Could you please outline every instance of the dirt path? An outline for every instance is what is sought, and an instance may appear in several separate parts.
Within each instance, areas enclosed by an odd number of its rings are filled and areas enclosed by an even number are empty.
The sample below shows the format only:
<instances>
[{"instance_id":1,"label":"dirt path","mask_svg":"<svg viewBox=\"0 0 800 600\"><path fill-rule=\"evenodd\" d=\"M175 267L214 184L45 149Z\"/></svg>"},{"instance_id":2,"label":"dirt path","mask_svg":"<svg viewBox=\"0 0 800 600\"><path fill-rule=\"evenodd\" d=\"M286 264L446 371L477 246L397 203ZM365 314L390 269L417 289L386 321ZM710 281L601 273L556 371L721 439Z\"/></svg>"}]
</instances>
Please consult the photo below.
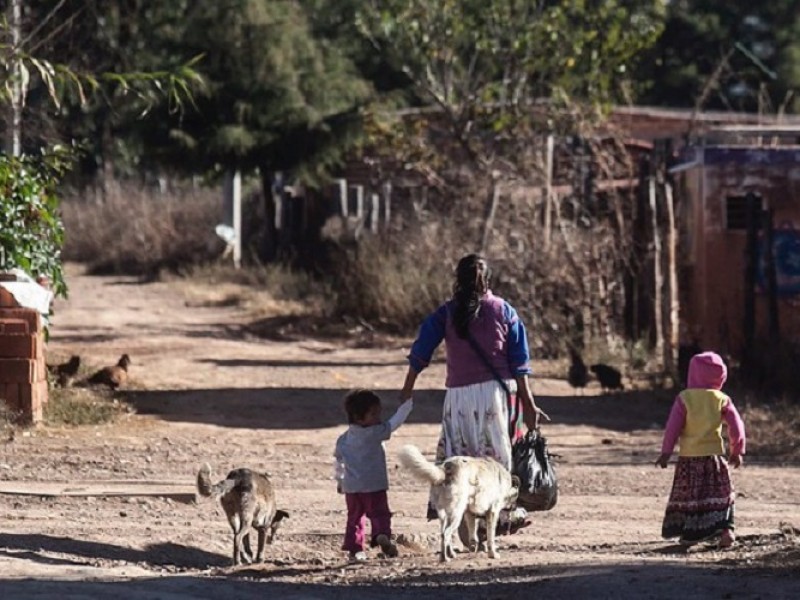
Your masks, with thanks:
<instances>
[{"instance_id":1,"label":"dirt path","mask_svg":"<svg viewBox=\"0 0 800 600\"><path fill-rule=\"evenodd\" d=\"M43 428L0 445L0 480L54 481L97 479L173 480L191 483L199 465L209 461L219 479L234 465L270 471L282 504L292 512L263 565L229 569L230 535L221 510L215 503L183 504L167 499L116 498L90 499L0 496L0 598L15 598L212 598L231 599L278 595L285 600L353 596L391 598L527 598L544 594L551 598L799 598L800 574L783 567L785 557L800 551L799 536L783 523L800 527L800 467L760 464L756 455L736 474L738 546L732 551L698 548L687 553L659 539L660 522L672 474L652 467L668 406L643 393L574 397L564 381L537 379L534 390L554 421L546 429L553 451L561 455L558 467L562 493L554 511L534 514L534 525L517 536L502 538L500 559L462 555L445 568L434 557L436 526L422 519L427 491L394 466L397 449L410 442L430 453L434 448L442 399L443 365L436 364L422 375L415 413L388 445L392 486L390 493L396 531L411 539L399 559L349 567L338 548L345 510L331 480L331 450L344 426L340 401L345 389L365 385L383 390L391 408L404 372L404 344L367 348L312 340L281 342L248 337L240 327L247 317L240 309L201 302L186 286L163 283L140 285L130 279L88 277L70 269L70 301L58 303L49 351L63 355L78 353L95 365L111 363L124 351L131 355L135 389L127 396L138 412L115 425L64 430Z\"/></svg>"}]
</instances>

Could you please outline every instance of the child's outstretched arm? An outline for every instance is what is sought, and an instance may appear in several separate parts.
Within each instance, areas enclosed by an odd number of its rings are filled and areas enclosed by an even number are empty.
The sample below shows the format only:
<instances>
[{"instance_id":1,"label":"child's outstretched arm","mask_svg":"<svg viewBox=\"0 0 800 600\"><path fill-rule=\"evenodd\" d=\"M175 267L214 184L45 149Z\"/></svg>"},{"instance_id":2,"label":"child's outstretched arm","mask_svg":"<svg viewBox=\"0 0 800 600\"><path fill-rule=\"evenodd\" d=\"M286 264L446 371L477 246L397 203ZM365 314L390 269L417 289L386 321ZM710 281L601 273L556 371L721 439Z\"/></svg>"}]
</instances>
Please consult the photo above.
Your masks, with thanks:
<instances>
[{"instance_id":1,"label":"child's outstretched arm","mask_svg":"<svg viewBox=\"0 0 800 600\"><path fill-rule=\"evenodd\" d=\"M685 424L686 414L686 409L684 404L679 395L675 400L673 404L666 424L662 443L661 454L657 460L656 465L666 468L667 464Z\"/></svg>"},{"instance_id":2,"label":"child's outstretched arm","mask_svg":"<svg viewBox=\"0 0 800 600\"><path fill-rule=\"evenodd\" d=\"M413 398L409 398L399 406L397 410L388 421L390 429L393 432L405 422L413 407Z\"/></svg>"},{"instance_id":3,"label":"child's outstretched arm","mask_svg":"<svg viewBox=\"0 0 800 600\"><path fill-rule=\"evenodd\" d=\"M722 407L722 416L728 428L729 454L729 462L737 469L742 463L742 455L744 455L746 450L746 438L745 427L740 415L732 401L728 398L728 402Z\"/></svg>"}]
</instances>

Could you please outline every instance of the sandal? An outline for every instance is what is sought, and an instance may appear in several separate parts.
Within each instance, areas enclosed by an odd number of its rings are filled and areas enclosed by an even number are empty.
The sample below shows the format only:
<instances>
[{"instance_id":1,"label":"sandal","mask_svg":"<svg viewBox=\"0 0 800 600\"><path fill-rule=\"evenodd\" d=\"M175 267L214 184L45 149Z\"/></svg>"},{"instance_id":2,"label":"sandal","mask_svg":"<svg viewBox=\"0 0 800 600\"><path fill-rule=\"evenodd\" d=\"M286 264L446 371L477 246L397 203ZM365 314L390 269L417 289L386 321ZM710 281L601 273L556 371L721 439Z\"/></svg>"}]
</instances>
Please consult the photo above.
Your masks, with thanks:
<instances>
[{"instance_id":1,"label":"sandal","mask_svg":"<svg viewBox=\"0 0 800 600\"><path fill-rule=\"evenodd\" d=\"M722 549L726 549L732 547L735 541L735 536L731 530L726 529L721 533L719 542L718 543L718 548Z\"/></svg>"}]
</instances>

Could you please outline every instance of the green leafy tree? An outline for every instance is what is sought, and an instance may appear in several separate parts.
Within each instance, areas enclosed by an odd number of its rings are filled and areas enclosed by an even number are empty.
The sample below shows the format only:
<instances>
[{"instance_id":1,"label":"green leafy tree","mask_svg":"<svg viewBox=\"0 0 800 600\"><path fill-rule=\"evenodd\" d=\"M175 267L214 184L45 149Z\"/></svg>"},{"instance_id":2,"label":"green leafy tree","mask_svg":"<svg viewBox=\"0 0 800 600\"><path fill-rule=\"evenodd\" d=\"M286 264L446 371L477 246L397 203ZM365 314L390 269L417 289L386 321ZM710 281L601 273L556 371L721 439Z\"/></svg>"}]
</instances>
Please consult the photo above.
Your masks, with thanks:
<instances>
[{"instance_id":1,"label":"green leafy tree","mask_svg":"<svg viewBox=\"0 0 800 600\"><path fill-rule=\"evenodd\" d=\"M203 54L202 68L208 82L208 94L197 98L197 110L169 120L163 112L144 122L153 135L149 141L152 147L165 149L164 158L191 169L238 168L245 170L259 168L265 175L278 171L293 171L302 178L312 179L341 156L340 141L348 122L356 122L357 108L370 97L370 87L360 76L347 56L332 45L314 38L301 3L289 0L228 0L223 2L198 2L187 12L180 44L190 54Z\"/></svg>"},{"instance_id":2,"label":"green leafy tree","mask_svg":"<svg viewBox=\"0 0 800 600\"><path fill-rule=\"evenodd\" d=\"M202 68L207 81L207 93L196 99L197 110L173 118L161 110L144 121L150 158L190 172L219 172L230 169L259 174L262 180L267 216L266 247L263 254L269 259L274 249L272 185L274 173L283 172L302 182L320 181L325 178L330 168L339 163L360 134L360 108L373 97L373 89L364 79L346 51L334 42L335 35L315 37L313 28L301 2L290 0L226 0L196 2L187 10L180 37L180 47L188 54L203 54Z\"/></svg>"},{"instance_id":3,"label":"green leafy tree","mask_svg":"<svg viewBox=\"0 0 800 600\"><path fill-rule=\"evenodd\" d=\"M634 57L654 40L660 30L662 3L615 0L559 2L532 0L367 0L358 14L360 30L397 70L405 74L422 100L437 110L427 119L437 131L433 134L404 118L393 127L377 128L379 135L387 132L402 144L376 142L375 146L397 151L402 162L415 158L421 169L450 169L454 162L467 161L478 180L489 186L482 246L485 245L498 198L495 182L499 174L531 181L540 175L536 136L557 131L568 133L581 132L582 120L600 112L593 110L623 96ZM440 171L440 180L449 177Z\"/></svg>"},{"instance_id":4,"label":"green leafy tree","mask_svg":"<svg viewBox=\"0 0 800 600\"><path fill-rule=\"evenodd\" d=\"M20 50L23 54L35 48L36 62L52 66L59 78L51 78L46 68L37 68L33 74L38 76L30 82L27 123L47 123L50 127L28 127L28 147L35 148L57 139L79 142L84 149L79 158L82 173L90 177L99 175L101 180L131 174L141 153L140 120L150 111L163 106L165 111L181 112L195 94L203 90L202 79L196 68L200 57L183 54L175 40L189 3L179 1L164 3L141 0L87 0L79 4L50 2L43 0L26 0L26 31L36 32Z\"/></svg>"},{"instance_id":5,"label":"green leafy tree","mask_svg":"<svg viewBox=\"0 0 800 600\"><path fill-rule=\"evenodd\" d=\"M0 25L0 103L19 105L26 95L38 91L59 112L72 100L85 107L96 96L107 92L108 84L147 104L162 96L178 106L191 99L191 83L200 80L191 67L185 65L176 70L121 72L115 71L94 71L71 67L66 61L51 61L37 53L45 43L52 43L52 36L46 35L40 45L37 37L65 3L61 2L44 15L41 22L26 36L10 35L7 24ZM63 229L58 213L58 199L54 192L59 179L73 164L76 154L71 146L56 145L42 151L38 149L21 156L1 156L0 161L0 269L19 267L36 276L47 276L58 295L66 295L66 290L60 257Z\"/></svg>"},{"instance_id":6,"label":"green leafy tree","mask_svg":"<svg viewBox=\"0 0 800 600\"><path fill-rule=\"evenodd\" d=\"M722 109L775 111L782 106L789 110L798 108L797 92L800 82L800 14L796 0L771 0L767 2L753 2L717 0L677 0L667 4L667 17L664 30L654 46L644 55L636 75L643 84L638 97L641 102L651 104Z\"/></svg>"}]
</instances>

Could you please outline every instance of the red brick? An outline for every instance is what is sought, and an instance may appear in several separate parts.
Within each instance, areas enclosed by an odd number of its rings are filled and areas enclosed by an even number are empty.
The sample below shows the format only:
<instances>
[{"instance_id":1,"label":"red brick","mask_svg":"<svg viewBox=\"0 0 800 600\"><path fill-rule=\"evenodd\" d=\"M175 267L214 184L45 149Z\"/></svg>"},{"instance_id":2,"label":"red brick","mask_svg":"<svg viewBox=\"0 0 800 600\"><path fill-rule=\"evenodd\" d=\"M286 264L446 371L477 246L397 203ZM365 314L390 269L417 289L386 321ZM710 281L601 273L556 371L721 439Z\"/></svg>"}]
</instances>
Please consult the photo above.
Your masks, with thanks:
<instances>
[{"instance_id":1,"label":"red brick","mask_svg":"<svg viewBox=\"0 0 800 600\"><path fill-rule=\"evenodd\" d=\"M7 358L0 358L0 383L29 383L39 379L39 369L37 369L37 361L29 359Z\"/></svg>"},{"instance_id":2,"label":"red brick","mask_svg":"<svg viewBox=\"0 0 800 600\"><path fill-rule=\"evenodd\" d=\"M42 328L42 323L40 314L36 310L25 308L0 308L0 319L22 319L29 323L29 332L32 333L39 332Z\"/></svg>"},{"instance_id":3,"label":"red brick","mask_svg":"<svg viewBox=\"0 0 800 600\"><path fill-rule=\"evenodd\" d=\"M0 307L8 308L13 307L18 307L19 305L13 295L9 291L2 287L0 287Z\"/></svg>"},{"instance_id":4,"label":"red brick","mask_svg":"<svg viewBox=\"0 0 800 600\"><path fill-rule=\"evenodd\" d=\"M45 357L41 356L35 360L34 371L32 381L34 382L47 381L47 367Z\"/></svg>"},{"instance_id":5,"label":"red brick","mask_svg":"<svg viewBox=\"0 0 800 600\"><path fill-rule=\"evenodd\" d=\"M34 383L19 385L19 410L28 421L32 423L37 423L41 421L43 417L43 409L48 401L48 386L46 381L42 381Z\"/></svg>"},{"instance_id":6,"label":"red brick","mask_svg":"<svg viewBox=\"0 0 800 600\"><path fill-rule=\"evenodd\" d=\"M20 409L19 396L19 385L15 383L5 383L0 385L0 399L4 400L8 410L16 412Z\"/></svg>"},{"instance_id":7,"label":"red brick","mask_svg":"<svg viewBox=\"0 0 800 600\"><path fill-rule=\"evenodd\" d=\"M11 334L27 334L31 333L28 321L23 319L0 319L0 334L4 333Z\"/></svg>"},{"instance_id":8,"label":"red brick","mask_svg":"<svg viewBox=\"0 0 800 600\"><path fill-rule=\"evenodd\" d=\"M5 358L23 358L34 359L43 356L43 341L40 335L26 334L0 334L0 357Z\"/></svg>"}]
</instances>

